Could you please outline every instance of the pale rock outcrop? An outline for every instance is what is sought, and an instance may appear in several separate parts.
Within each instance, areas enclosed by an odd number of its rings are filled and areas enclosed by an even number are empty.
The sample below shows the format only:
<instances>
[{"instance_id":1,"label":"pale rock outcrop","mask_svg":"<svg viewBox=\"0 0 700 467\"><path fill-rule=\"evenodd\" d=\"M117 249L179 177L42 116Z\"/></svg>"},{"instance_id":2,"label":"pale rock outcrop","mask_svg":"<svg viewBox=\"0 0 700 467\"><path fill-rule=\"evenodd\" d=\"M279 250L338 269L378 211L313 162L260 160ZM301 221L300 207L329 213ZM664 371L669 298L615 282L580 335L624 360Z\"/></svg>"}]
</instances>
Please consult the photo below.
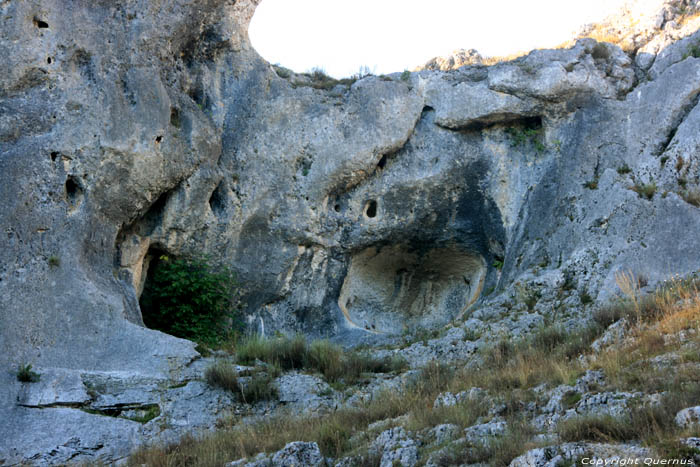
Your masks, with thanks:
<instances>
[{"instance_id":1,"label":"pale rock outcrop","mask_svg":"<svg viewBox=\"0 0 700 467\"><path fill-rule=\"evenodd\" d=\"M9 463L117 462L145 441L169 440L209 425L237 402L202 383L203 361L191 342L144 328L138 298L156 255L209 254L236 269L243 288L243 311L250 330L303 332L349 344L386 342L417 329L438 327L459 317L470 324L400 350L415 368L435 358L451 361L470 359L488 339L526 334L552 316L571 329L589 318L589 302L600 303L615 294L615 273L623 269L643 276L652 287L672 273L689 274L700 265L700 211L688 195L700 187L698 175L700 60L688 53L693 39L681 39L680 5L696 12L697 2L664 3L661 22L632 35L633 50L664 36L644 53L655 54L655 61L586 38L565 49L538 52L490 67L471 65L449 72L424 70L407 76L370 77L326 90L294 84L280 77L250 46L246 28L259 0L175 0L164 14L159 4L142 0L107 2L30 1L0 3L0 178L2 237L0 241L0 420L0 458ZM43 375L39 383L18 383L14 371L29 362ZM161 414L144 423L135 420L157 407ZM642 184L656 187L650 197L636 194ZM386 384L403 385L398 376Z\"/></svg>"}]
</instances>

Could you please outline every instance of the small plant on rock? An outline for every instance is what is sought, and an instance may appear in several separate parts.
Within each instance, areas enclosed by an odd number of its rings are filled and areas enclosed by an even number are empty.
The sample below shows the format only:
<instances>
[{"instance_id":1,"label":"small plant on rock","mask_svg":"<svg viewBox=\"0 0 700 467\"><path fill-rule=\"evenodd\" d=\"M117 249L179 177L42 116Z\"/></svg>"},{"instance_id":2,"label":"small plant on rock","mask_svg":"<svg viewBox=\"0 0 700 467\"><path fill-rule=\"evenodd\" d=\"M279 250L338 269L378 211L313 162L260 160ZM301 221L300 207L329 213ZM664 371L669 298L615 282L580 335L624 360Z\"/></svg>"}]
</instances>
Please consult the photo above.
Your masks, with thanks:
<instances>
[{"instance_id":1,"label":"small plant on rock","mask_svg":"<svg viewBox=\"0 0 700 467\"><path fill-rule=\"evenodd\" d=\"M20 365L16 374L18 381L26 383L32 383L40 381L40 374L32 371L32 367L31 363L26 365Z\"/></svg>"},{"instance_id":2,"label":"small plant on rock","mask_svg":"<svg viewBox=\"0 0 700 467\"><path fill-rule=\"evenodd\" d=\"M650 183L645 184L638 182L634 185L630 189L638 194L640 198L651 200L656 192L657 188L655 181Z\"/></svg>"},{"instance_id":3,"label":"small plant on rock","mask_svg":"<svg viewBox=\"0 0 700 467\"><path fill-rule=\"evenodd\" d=\"M529 286L524 284L516 284L516 296L518 301L526 305L529 311L533 311L535 306L537 302L541 296L540 292Z\"/></svg>"},{"instance_id":4,"label":"small plant on rock","mask_svg":"<svg viewBox=\"0 0 700 467\"><path fill-rule=\"evenodd\" d=\"M598 187L598 179L594 179L589 181L588 181L583 184L584 188L586 188L592 190L596 190Z\"/></svg>"},{"instance_id":5,"label":"small plant on rock","mask_svg":"<svg viewBox=\"0 0 700 467\"><path fill-rule=\"evenodd\" d=\"M511 137L511 146L516 147L525 146L529 144L533 145L537 153L543 153L546 149L545 144L541 141L542 135L542 129L538 127L536 128L522 128L513 127L506 129L506 133Z\"/></svg>"},{"instance_id":6,"label":"small plant on rock","mask_svg":"<svg viewBox=\"0 0 700 467\"><path fill-rule=\"evenodd\" d=\"M684 59L690 57L696 58L700 58L700 41L697 41L689 46L686 53L685 53L683 57Z\"/></svg>"},{"instance_id":7,"label":"small plant on rock","mask_svg":"<svg viewBox=\"0 0 700 467\"><path fill-rule=\"evenodd\" d=\"M618 174L623 175L627 174L631 172L631 168L625 163L617 169Z\"/></svg>"},{"instance_id":8,"label":"small plant on rock","mask_svg":"<svg viewBox=\"0 0 700 467\"><path fill-rule=\"evenodd\" d=\"M700 207L700 190L696 189L692 189L690 190L685 190L680 193L683 200L688 203L696 207Z\"/></svg>"}]
</instances>

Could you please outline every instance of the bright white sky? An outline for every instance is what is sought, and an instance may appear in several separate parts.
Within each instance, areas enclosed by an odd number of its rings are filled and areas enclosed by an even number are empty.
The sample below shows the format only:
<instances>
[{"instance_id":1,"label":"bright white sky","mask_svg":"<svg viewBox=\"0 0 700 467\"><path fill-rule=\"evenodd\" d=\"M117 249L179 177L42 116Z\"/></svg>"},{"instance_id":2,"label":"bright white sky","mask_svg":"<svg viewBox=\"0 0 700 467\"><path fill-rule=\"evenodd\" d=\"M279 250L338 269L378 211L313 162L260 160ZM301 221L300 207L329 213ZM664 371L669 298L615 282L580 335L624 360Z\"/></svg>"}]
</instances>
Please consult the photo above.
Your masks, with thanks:
<instances>
[{"instance_id":1,"label":"bright white sky","mask_svg":"<svg viewBox=\"0 0 700 467\"><path fill-rule=\"evenodd\" d=\"M555 46L571 38L582 25L600 20L618 9L623 0L314 0L263 0L256 10L249 32L253 46L267 60L301 72L320 67L333 77L345 77L357 72L361 66L367 66L376 74L395 72L413 68L436 56L445 56L457 48L476 49L484 56L504 55L534 48Z\"/></svg>"}]
</instances>

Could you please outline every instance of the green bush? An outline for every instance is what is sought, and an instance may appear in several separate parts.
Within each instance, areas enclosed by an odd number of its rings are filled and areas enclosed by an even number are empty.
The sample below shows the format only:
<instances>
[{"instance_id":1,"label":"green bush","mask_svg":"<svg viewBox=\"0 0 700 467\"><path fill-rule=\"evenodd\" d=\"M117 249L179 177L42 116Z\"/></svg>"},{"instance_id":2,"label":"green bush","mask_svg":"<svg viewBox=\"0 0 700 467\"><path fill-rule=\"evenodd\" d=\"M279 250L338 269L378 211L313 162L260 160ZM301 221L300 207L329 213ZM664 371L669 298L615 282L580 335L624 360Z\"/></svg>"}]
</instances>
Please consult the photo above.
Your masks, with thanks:
<instances>
[{"instance_id":1,"label":"green bush","mask_svg":"<svg viewBox=\"0 0 700 467\"><path fill-rule=\"evenodd\" d=\"M239 332L243 326L236 305L237 289L232 271L226 267L214 268L206 258L178 259L162 256L153 266L154 270L146 284L140 301L144 322L150 328L159 330L178 337L189 339L209 345L217 345L232 333Z\"/></svg>"}]
</instances>

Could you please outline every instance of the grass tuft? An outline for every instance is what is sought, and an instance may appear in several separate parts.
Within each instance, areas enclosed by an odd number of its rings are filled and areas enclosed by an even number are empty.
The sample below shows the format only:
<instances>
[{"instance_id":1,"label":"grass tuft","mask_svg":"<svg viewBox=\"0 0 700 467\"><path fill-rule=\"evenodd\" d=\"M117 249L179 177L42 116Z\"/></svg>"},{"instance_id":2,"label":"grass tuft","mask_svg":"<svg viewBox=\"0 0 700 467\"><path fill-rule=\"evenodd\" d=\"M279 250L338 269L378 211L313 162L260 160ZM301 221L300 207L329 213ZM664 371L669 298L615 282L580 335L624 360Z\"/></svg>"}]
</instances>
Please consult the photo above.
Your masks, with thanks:
<instances>
[{"instance_id":1,"label":"grass tuft","mask_svg":"<svg viewBox=\"0 0 700 467\"><path fill-rule=\"evenodd\" d=\"M653 199L653 197L657 190L657 186L655 182L645 184L643 183L637 182L634 186L630 187L631 190L637 193L639 197L645 199L649 200Z\"/></svg>"},{"instance_id":2,"label":"grass tuft","mask_svg":"<svg viewBox=\"0 0 700 467\"><path fill-rule=\"evenodd\" d=\"M356 383L364 373L386 373L400 371L408 367L406 360L397 356L391 356L383 358L375 358L368 354L357 351L346 353L337 345L327 340L317 340L308 345L306 339L302 334L291 337L283 336L269 339L258 336L252 336L244 340L238 345L236 353L239 362L246 365L253 364L258 360L274 365L284 370L310 370L319 371L330 383L342 381L348 384Z\"/></svg>"},{"instance_id":3,"label":"grass tuft","mask_svg":"<svg viewBox=\"0 0 700 467\"><path fill-rule=\"evenodd\" d=\"M233 366L229 363L222 361L218 361L205 370L205 379L208 384L215 387L219 387L237 394L246 403L253 404L260 401L274 399L279 395L275 386L274 387L272 376L261 371L254 372L247 382L242 382Z\"/></svg>"}]
</instances>

